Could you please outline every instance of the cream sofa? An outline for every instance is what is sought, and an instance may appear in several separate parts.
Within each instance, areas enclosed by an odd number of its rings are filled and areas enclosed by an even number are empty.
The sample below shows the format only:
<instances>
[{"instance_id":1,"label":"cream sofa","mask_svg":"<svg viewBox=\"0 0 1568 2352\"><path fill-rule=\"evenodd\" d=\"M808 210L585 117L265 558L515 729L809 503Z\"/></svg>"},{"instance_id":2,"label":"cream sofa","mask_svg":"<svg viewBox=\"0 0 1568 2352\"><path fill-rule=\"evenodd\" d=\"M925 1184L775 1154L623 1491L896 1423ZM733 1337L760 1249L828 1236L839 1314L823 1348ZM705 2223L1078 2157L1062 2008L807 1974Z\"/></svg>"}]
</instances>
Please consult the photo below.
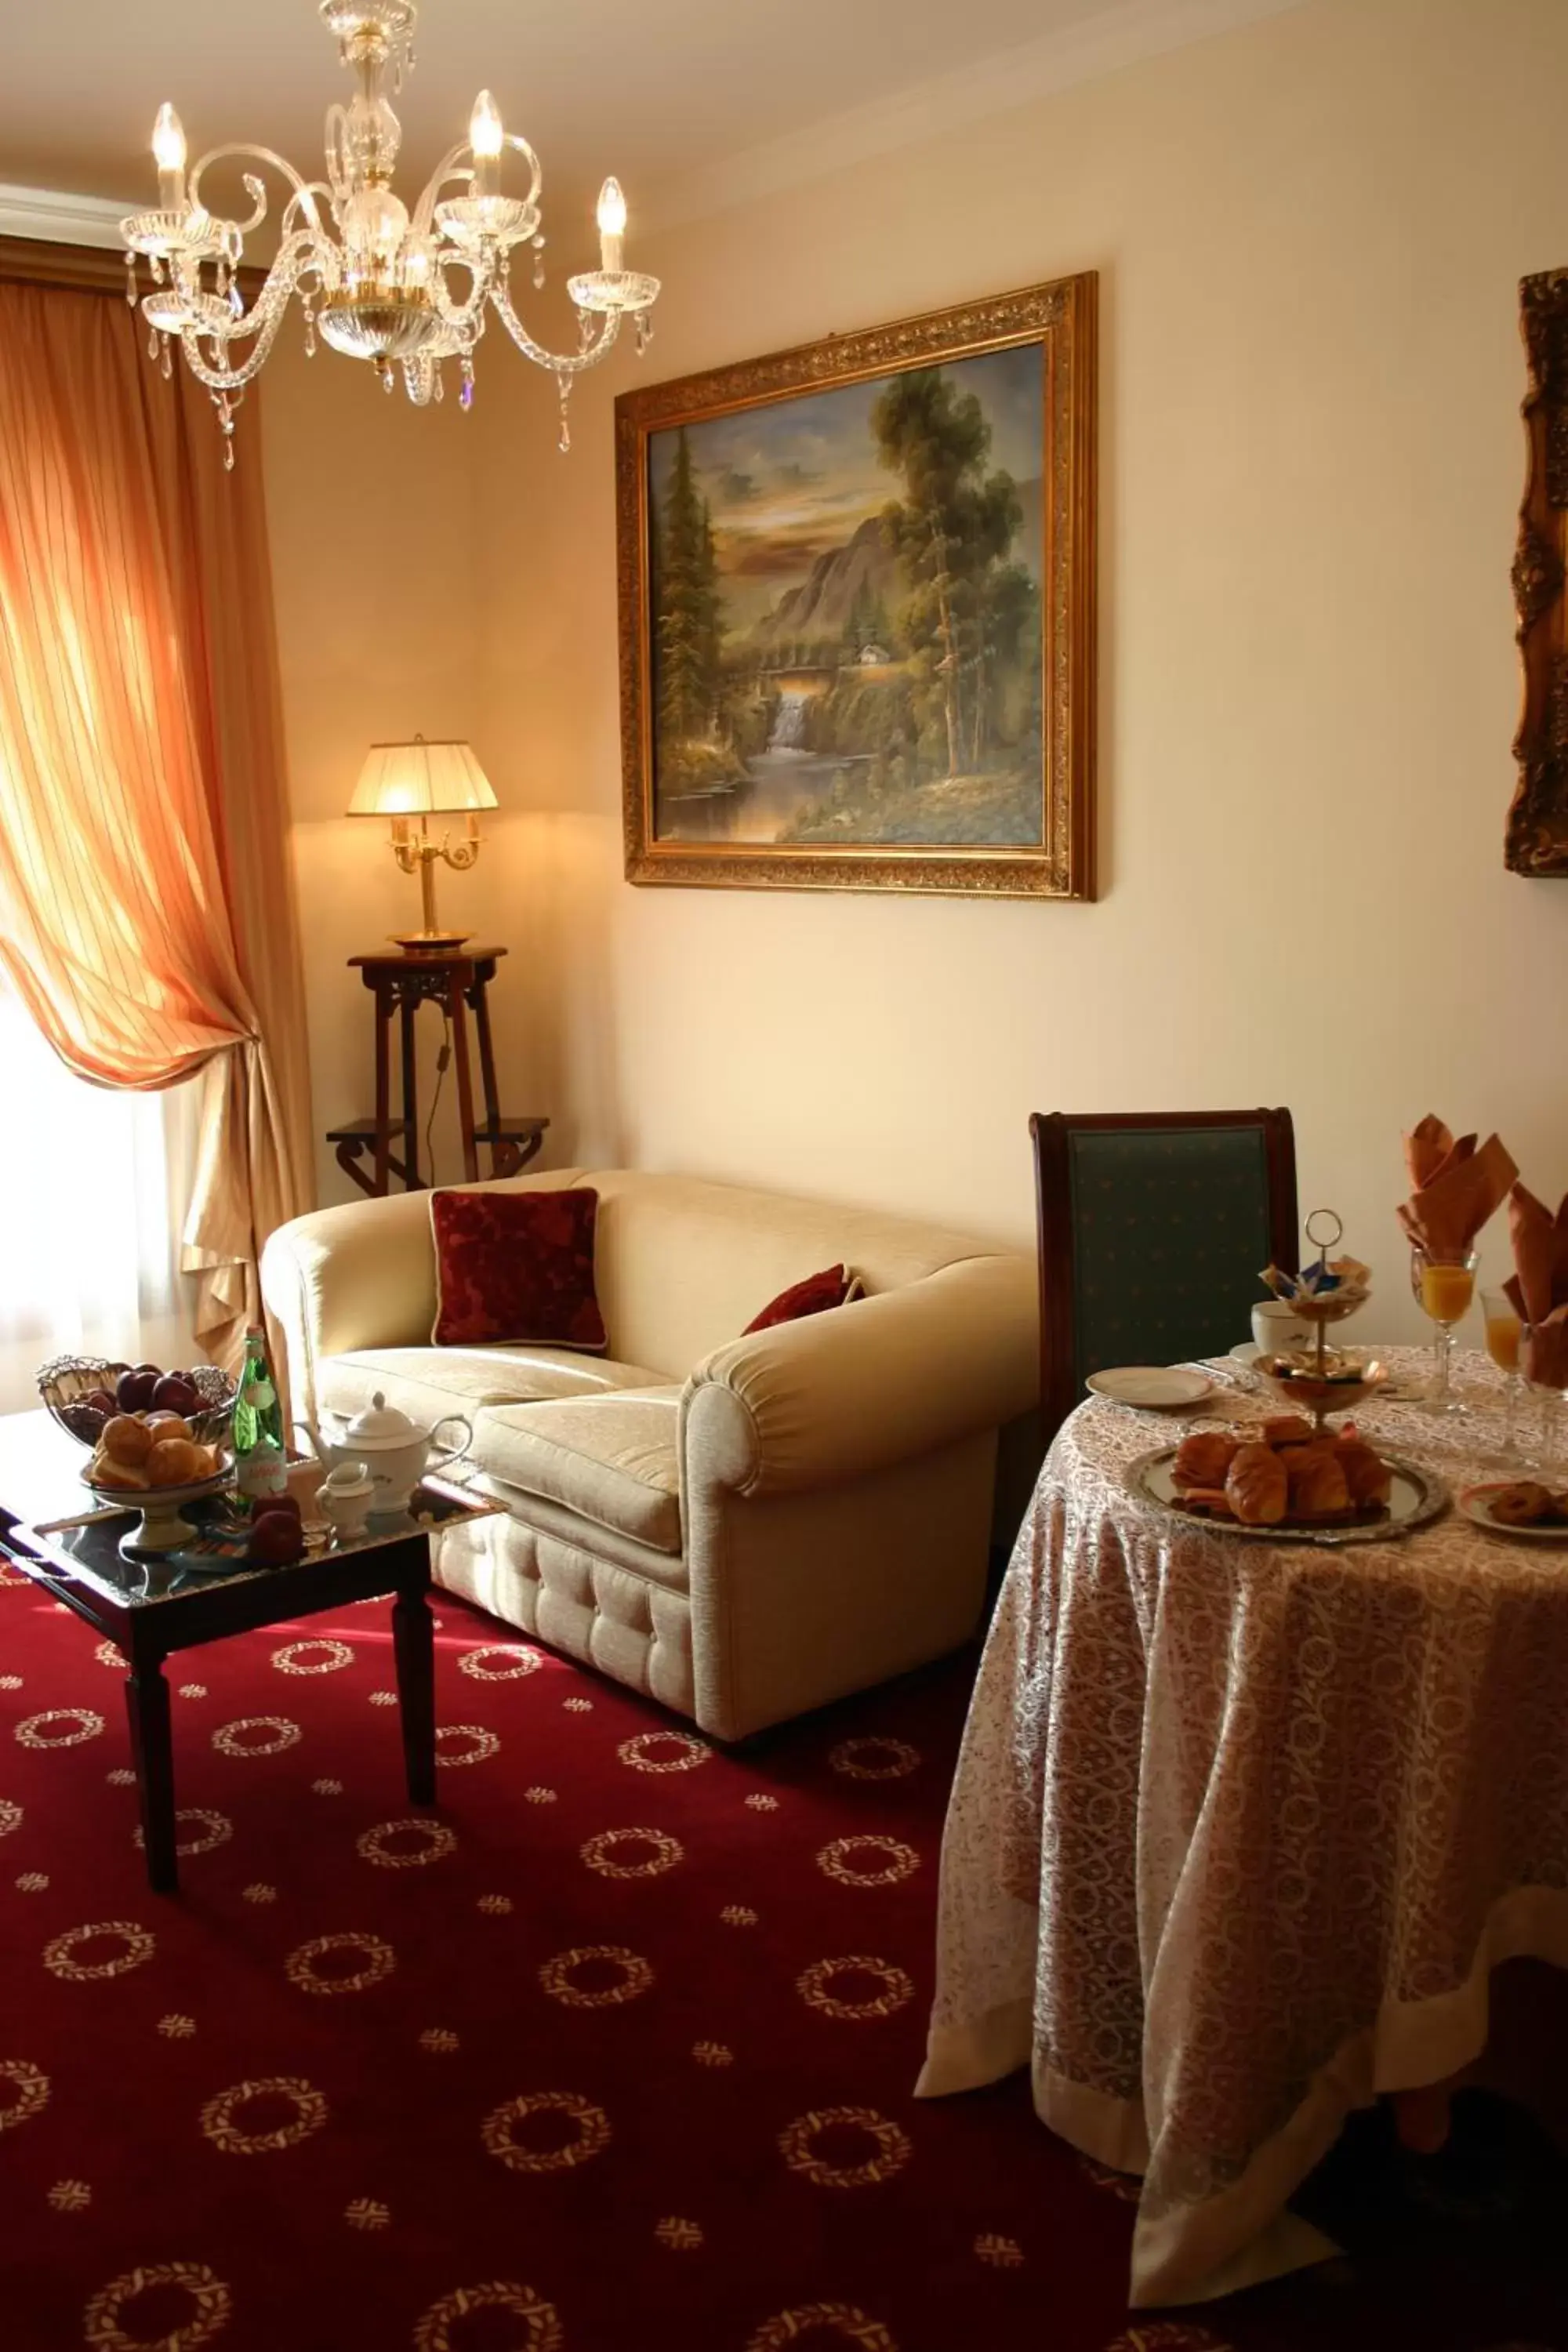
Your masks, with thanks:
<instances>
[{"instance_id":1,"label":"cream sofa","mask_svg":"<svg viewBox=\"0 0 1568 2352\"><path fill-rule=\"evenodd\" d=\"M972 1633L983 1605L999 1427L1032 1412L1038 1390L1034 1264L939 1229L818 1202L672 1176L570 1170L507 1180L501 1190L592 1185L599 1193L595 1278L611 1343L607 1358L523 1346L432 1348L435 1284L428 1195L396 1194L303 1216L271 1237L261 1263L265 1298L285 1334L295 1413L353 1412L377 1390L426 1423L456 1410L474 1423L473 1462L506 1508L438 1538L435 1574L445 1587L690 1717L716 1738L734 1739L941 1655ZM850 1306L748 1337L743 1328L783 1287L840 1260L860 1273L868 1296Z\"/></svg>"}]
</instances>

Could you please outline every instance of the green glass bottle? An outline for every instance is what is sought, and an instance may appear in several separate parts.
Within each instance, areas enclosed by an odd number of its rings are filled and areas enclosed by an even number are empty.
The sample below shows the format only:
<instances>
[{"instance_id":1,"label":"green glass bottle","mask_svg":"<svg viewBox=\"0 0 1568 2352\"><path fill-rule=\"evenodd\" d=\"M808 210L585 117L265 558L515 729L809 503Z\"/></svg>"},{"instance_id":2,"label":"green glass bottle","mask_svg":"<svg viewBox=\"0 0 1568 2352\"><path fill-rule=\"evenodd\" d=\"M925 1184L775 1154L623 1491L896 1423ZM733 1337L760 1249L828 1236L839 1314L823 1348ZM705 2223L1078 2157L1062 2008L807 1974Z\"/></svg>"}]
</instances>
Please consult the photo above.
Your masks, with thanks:
<instances>
[{"instance_id":1,"label":"green glass bottle","mask_svg":"<svg viewBox=\"0 0 1568 2352\"><path fill-rule=\"evenodd\" d=\"M237 1486L240 1497L253 1506L264 1497L284 1493L287 1483L287 1458L281 1405L268 1358L266 1333L262 1327L250 1327L247 1331L244 1360L233 1410L233 1445Z\"/></svg>"}]
</instances>

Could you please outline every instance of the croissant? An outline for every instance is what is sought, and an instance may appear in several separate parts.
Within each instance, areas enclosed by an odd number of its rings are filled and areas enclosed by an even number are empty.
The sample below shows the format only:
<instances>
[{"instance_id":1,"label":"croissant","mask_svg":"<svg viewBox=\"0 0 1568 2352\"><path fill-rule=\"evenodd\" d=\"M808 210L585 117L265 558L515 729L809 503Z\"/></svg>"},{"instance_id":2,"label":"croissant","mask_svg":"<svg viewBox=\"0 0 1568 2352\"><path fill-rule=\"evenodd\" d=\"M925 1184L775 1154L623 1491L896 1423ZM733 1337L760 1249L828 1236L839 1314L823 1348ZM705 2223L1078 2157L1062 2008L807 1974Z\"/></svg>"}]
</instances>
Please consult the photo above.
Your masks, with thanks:
<instances>
[{"instance_id":1,"label":"croissant","mask_svg":"<svg viewBox=\"0 0 1568 2352\"><path fill-rule=\"evenodd\" d=\"M1309 1444L1313 1440L1314 1433L1311 1423L1302 1417L1296 1415L1276 1415L1266 1418L1262 1423L1261 1439L1265 1445L1274 1447L1290 1446Z\"/></svg>"},{"instance_id":2,"label":"croissant","mask_svg":"<svg viewBox=\"0 0 1568 2352\"><path fill-rule=\"evenodd\" d=\"M1392 1489L1392 1473L1389 1467L1365 1442L1354 1438L1339 1442L1333 1451L1346 1481L1352 1501L1359 1509L1387 1506Z\"/></svg>"},{"instance_id":3,"label":"croissant","mask_svg":"<svg viewBox=\"0 0 1568 2352\"><path fill-rule=\"evenodd\" d=\"M1309 1466L1327 1457L1331 1457L1332 1444L1326 1441L1315 1441L1311 1445L1294 1445L1279 1449L1287 1471L1290 1501L1293 1510L1298 1492Z\"/></svg>"},{"instance_id":4,"label":"croissant","mask_svg":"<svg viewBox=\"0 0 1568 2352\"><path fill-rule=\"evenodd\" d=\"M1246 1525L1277 1525L1285 1518L1289 1496L1289 1477L1284 1461L1266 1444L1248 1444L1239 1446L1226 1476L1226 1492L1237 1518Z\"/></svg>"},{"instance_id":5,"label":"croissant","mask_svg":"<svg viewBox=\"0 0 1568 2352\"><path fill-rule=\"evenodd\" d=\"M1212 1517L1228 1518L1234 1516L1229 1496L1224 1488L1197 1487L1187 1490L1183 1498L1186 1509Z\"/></svg>"},{"instance_id":6,"label":"croissant","mask_svg":"<svg viewBox=\"0 0 1568 2352\"><path fill-rule=\"evenodd\" d=\"M1342 1515L1350 1508L1351 1494L1344 1468L1332 1454L1311 1454L1302 1465L1299 1478L1291 1483L1290 1502L1293 1515L1306 1521L1325 1519Z\"/></svg>"},{"instance_id":7,"label":"croissant","mask_svg":"<svg viewBox=\"0 0 1568 2352\"><path fill-rule=\"evenodd\" d=\"M1178 1446L1172 1466L1172 1480L1179 1492L1186 1493L1194 1488L1222 1488L1240 1442L1227 1432L1209 1430L1190 1433Z\"/></svg>"}]
</instances>

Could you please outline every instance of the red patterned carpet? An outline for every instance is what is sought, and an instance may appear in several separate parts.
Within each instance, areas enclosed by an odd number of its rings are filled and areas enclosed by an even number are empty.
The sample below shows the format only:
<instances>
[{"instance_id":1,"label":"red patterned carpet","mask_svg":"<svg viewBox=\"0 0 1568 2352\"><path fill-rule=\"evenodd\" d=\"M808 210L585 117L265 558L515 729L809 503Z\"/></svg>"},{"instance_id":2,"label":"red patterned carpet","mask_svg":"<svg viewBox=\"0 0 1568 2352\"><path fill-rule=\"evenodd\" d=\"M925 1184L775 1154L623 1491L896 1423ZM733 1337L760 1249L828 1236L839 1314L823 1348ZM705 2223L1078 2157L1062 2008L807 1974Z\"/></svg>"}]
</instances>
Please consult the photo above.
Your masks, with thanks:
<instances>
[{"instance_id":1,"label":"red patterned carpet","mask_svg":"<svg viewBox=\"0 0 1568 2352\"><path fill-rule=\"evenodd\" d=\"M18 2352L1200 2352L1420 2346L1426 2352L1557 2347L1563 2278L1515 2218L1441 2216L1435 2234L1202 2312L1131 2320L1125 2311L1127 2185L1096 2175L1033 2121L1022 2079L962 2101L917 2105L942 1809L967 1688L962 1664L870 1696L732 1756L671 1729L668 1717L444 1599L438 1608L441 1812L414 1820L403 1794L384 1603L187 1654L172 1667L185 1891L173 1902L149 1894L135 1845L119 1673L79 1622L7 1574L0 1614L0 2345Z\"/></svg>"}]
</instances>

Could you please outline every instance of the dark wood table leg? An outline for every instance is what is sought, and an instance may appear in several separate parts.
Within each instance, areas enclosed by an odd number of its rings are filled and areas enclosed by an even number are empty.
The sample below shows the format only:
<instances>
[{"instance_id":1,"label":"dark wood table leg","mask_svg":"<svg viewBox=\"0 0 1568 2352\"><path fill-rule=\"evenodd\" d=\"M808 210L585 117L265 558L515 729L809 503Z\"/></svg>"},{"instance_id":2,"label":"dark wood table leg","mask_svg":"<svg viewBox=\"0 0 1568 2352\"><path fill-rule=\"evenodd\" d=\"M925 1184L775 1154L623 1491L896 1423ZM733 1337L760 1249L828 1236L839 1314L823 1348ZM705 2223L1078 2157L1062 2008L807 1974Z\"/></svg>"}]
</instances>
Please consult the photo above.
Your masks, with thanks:
<instances>
[{"instance_id":1,"label":"dark wood table leg","mask_svg":"<svg viewBox=\"0 0 1568 2352\"><path fill-rule=\"evenodd\" d=\"M178 1888L169 1691L160 1658L133 1661L124 1685L132 1755L139 1790L147 1871L153 1891L173 1895Z\"/></svg>"},{"instance_id":2,"label":"dark wood table leg","mask_svg":"<svg viewBox=\"0 0 1568 2352\"><path fill-rule=\"evenodd\" d=\"M423 1181L420 1173L416 1035L416 1001L405 996L401 1005L401 1045L403 1106L402 1115L407 1125L405 1150L405 1189L419 1189Z\"/></svg>"},{"instance_id":3,"label":"dark wood table leg","mask_svg":"<svg viewBox=\"0 0 1568 2352\"><path fill-rule=\"evenodd\" d=\"M492 967L479 966L468 998L474 1013L486 1114L486 1125L491 1136L491 1173L498 1178L511 1171L503 1165L503 1150L500 1139L500 1115L488 1006L488 982Z\"/></svg>"},{"instance_id":4,"label":"dark wood table leg","mask_svg":"<svg viewBox=\"0 0 1568 2352\"><path fill-rule=\"evenodd\" d=\"M393 1612L394 1642L408 1791L414 1804L434 1805L436 1799L434 1653L434 1627L428 1601L428 1559L399 1588Z\"/></svg>"},{"instance_id":5,"label":"dark wood table leg","mask_svg":"<svg viewBox=\"0 0 1568 2352\"><path fill-rule=\"evenodd\" d=\"M479 1173L474 1117L468 1034L465 986L458 970L453 971L448 991L448 1006L454 1042L460 1121L466 1176L469 1182L479 1181Z\"/></svg>"},{"instance_id":6,"label":"dark wood table leg","mask_svg":"<svg viewBox=\"0 0 1568 2352\"><path fill-rule=\"evenodd\" d=\"M383 1197L390 1189L389 1152L390 1088L390 1030L393 1007L392 990L379 983L375 989L375 1193Z\"/></svg>"}]
</instances>

